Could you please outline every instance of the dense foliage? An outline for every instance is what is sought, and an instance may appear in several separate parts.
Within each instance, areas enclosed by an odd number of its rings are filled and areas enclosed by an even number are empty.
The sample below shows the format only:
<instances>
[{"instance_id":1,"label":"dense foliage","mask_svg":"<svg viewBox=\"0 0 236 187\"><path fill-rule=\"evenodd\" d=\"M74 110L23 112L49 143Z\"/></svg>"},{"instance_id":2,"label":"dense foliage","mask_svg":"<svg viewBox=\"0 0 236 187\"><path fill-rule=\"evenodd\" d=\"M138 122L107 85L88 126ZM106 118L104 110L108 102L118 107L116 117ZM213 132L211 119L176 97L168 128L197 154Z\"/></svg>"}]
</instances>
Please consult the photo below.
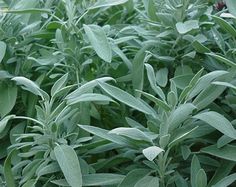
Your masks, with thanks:
<instances>
[{"instance_id":1,"label":"dense foliage","mask_svg":"<svg viewBox=\"0 0 236 187\"><path fill-rule=\"evenodd\" d=\"M236 174L236 7L236 0L227 0L220 2L213 0L37 0L0 0L0 174L0 186L13 187L50 187L63 186L80 187L84 186L119 187L217 187L235 186Z\"/></svg>"}]
</instances>

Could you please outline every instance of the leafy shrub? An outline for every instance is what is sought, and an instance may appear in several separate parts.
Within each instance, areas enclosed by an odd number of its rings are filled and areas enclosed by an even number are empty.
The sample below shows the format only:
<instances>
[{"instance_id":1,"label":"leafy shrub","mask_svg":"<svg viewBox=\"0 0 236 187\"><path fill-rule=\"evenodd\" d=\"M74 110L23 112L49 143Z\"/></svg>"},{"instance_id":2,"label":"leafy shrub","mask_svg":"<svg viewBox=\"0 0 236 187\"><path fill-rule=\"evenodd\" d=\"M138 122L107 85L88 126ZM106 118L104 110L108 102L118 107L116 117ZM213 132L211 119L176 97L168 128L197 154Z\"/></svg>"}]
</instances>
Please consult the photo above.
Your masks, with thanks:
<instances>
[{"instance_id":1,"label":"leafy shrub","mask_svg":"<svg viewBox=\"0 0 236 187\"><path fill-rule=\"evenodd\" d=\"M234 0L226 0L224 5L217 1L168 0L164 1L146 0L81 0L43 0L21 1L7 0L0 2L0 125L0 138L2 143L0 149L0 180L1 186L43 187L62 186L80 187L84 186L135 187L151 186L170 187L223 187L235 185L236 140L235 101L235 67L236 5Z\"/></svg>"}]
</instances>

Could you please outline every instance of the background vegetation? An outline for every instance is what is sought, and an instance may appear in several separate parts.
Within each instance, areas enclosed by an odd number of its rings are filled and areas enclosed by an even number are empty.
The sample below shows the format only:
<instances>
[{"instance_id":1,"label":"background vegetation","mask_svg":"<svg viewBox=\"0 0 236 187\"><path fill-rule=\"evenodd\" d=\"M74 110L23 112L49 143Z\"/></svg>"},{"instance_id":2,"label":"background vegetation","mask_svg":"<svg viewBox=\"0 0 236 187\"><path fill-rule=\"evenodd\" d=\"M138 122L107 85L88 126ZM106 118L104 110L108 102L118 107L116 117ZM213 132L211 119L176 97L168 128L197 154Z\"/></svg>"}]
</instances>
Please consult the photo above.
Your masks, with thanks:
<instances>
[{"instance_id":1,"label":"background vegetation","mask_svg":"<svg viewBox=\"0 0 236 187\"><path fill-rule=\"evenodd\" d=\"M63 186L80 187L84 186L119 187L218 187L235 186L236 174L236 111L236 0L228 0L220 2L211 0L56 0L5 0L0 2L0 161L0 185L10 187L50 187Z\"/></svg>"}]
</instances>

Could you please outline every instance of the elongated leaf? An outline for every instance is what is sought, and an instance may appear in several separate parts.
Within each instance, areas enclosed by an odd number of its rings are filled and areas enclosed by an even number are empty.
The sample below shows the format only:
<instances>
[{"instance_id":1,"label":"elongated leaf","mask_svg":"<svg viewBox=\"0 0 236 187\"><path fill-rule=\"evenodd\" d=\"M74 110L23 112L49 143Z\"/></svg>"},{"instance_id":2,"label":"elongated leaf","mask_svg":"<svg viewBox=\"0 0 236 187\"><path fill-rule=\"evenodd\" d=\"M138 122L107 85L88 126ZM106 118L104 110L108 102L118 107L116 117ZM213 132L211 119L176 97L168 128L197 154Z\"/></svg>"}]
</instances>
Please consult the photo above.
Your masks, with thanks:
<instances>
[{"instance_id":1,"label":"elongated leaf","mask_svg":"<svg viewBox=\"0 0 236 187\"><path fill-rule=\"evenodd\" d=\"M160 153L164 151L164 150L156 146L153 146L143 149L143 151L142 151L144 156L150 161L153 161Z\"/></svg>"},{"instance_id":2,"label":"elongated leaf","mask_svg":"<svg viewBox=\"0 0 236 187\"><path fill-rule=\"evenodd\" d=\"M184 22L185 23L179 22L177 23L176 26L177 31L181 34L185 34L195 29L198 29L199 28L198 21L196 20L191 20Z\"/></svg>"},{"instance_id":3,"label":"elongated leaf","mask_svg":"<svg viewBox=\"0 0 236 187\"><path fill-rule=\"evenodd\" d=\"M92 46L96 52L98 56L102 59L107 62L111 62L112 56L112 52L111 47L106 36L106 34L102 28L96 25L83 25L85 32Z\"/></svg>"},{"instance_id":4,"label":"elongated leaf","mask_svg":"<svg viewBox=\"0 0 236 187\"><path fill-rule=\"evenodd\" d=\"M177 109L175 109L169 117L167 121L168 125L169 125L169 129L172 130L178 127L178 125L179 125L185 121L192 113L195 108L196 110L196 107L191 103L188 103L180 105Z\"/></svg>"},{"instance_id":5,"label":"elongated leaf","mask_svg":"<svg viewBox=\"0 0 236 187\"><path fill-rule=\"evenodd\" d=\"M227 7L227 8L231 14L234 14L232 15L236 16L236 1L234 0L225 0Z\"/></svg>"},{"instance_id":6,"label":"elongated leaf","mask_svg":"<svg viewBox=\"0 0 236 187\"><path fill-rule=\"evenodd\" d=\"M213 15L212 17L217 24L220 25L221 28L230 34L234 37L236 37L236 29L228 23L228 22L221 18Z\"/></svg>"},{"instance_id":7,"label":"elongated leaf","mask_svg":"<svg viewBox=\"0 0 236 187\"><path fill-rule=\"evenodd\" d=\"M7 186L12 187L16 187L15 179L14 178L11 167L11 162L12 156L16 153L16 149L15 149L11 151L7 157L4 163L4 175Z\"/></svg>"},{"instance_id":8,"label":"elongated leaf","mask_svg":"<svg viewBox=\"0 0 236 187\"><path fill-rule=\"evenodd\" d=\"M191 80L188 86L184 88L184 89L181 93L179 97L180 102L181 101L185 99L185 96L186 98L189 93L190 95L190 92L192 89L196 84L198 82L203 71L203 68L197 72Z\"/></svg>"},{"instance_id":9,"label":"elongated leaf","mask_svg":"<svg viewBox=\"0 0 236 187\"><path fill-rule=\"evenodd\" d=\"M194 155L191 162L191 183L192 187L199 187L196 185L198 181L197 180L197 175L199 171L201 168L200 163L196 155Z\"/></svg>"},{"instance_id":10,"label":"elongated leaf","mask_svg":"<svg viewBox=\"0 0 236 187\"><path fill-rule=\"evenodd\" d=\"M60 167L68 183L72 187L82 187L82 176L81 172L80 165L78 158L75 151L70 146L64 145L57 145L54 149L55 156Z\"/></svg>"},{"instance_id":11,"label":"elongated leaf","mask_svg":"<svg viewBox=\"0 0 236 187\"><path fill-rule=\"evenodd\" d=\"M221 95L226 88L225 86L221 86L211 85L204 90L194 99L193 104L198 108L196 109L200 110L208 106L209 105L216 99Z\"/></svg>"},{"instance_id":12,"label":"elongated leaf","mask_svg":"<svg viewBox=\"0 0 236 187\"><path fill-rule=\"evenodd\" d=\"M159 187L159 179L156 177L148 176L146 176L144 177L136 183L134 187Z\"/></svg>"},{"instance_id":13,"label":"elongated leaf","mask_svg":"<svg viewBox=\"0 0 236 187\"><path fill-rule=\"evenodd\" d=\"M161 88L158 86L157 86L156 82L156 78L155 76L153 67L149 64L145 64L145 66L147 70L148 79L152 88L159 97L164 101L165 101L165 95Z\"/></svg>"},{"instance_id":14,"label":"elongated leaf","mask_svg":"<svg viewBox=\"0 0 236 187\"><path fill-rule=\"evenodd\" d=\"M236 67L236 63L235 63L230 60L226 59L226 58L221 56L214 53L205 53L208 55L225 64L232 67Z\"/></svg>"},{"instance_id":15,"label":"elongated leaf","mask_svg":"<svg viewBox=\"0 0 236 187\"><path fill-rule=\"evenodd\" d=\"M230 83L226 82L214 81L216 82L212 82L212 84L217 85L225 86L233 89L236 90L236 86Z\"/></svg>"},{"instance_id":16,"label":"elongated leaf","mask_svg":"<svg viewBox=\"0 0 236 187\"><path fill-rule=\"evenodd\" d=\"M109 81L114 80L113 78L109 77L103 77L101 78L100 78L90 81L86 83L85 83L74 91L68 95L67 95L66 99L73 99L80 96L81 95L87 93L91 93L91 92L95 86L97 86L99 82L105 82Z\"/></svg>"},{"instance_id":17,"label":"elongated leaf","mask_svg":"<svg viewBox=\"0 0 236 187\"><path fill-rule=\"evenodd\" d=\"M64 179L60 179L58 180L54 180L50 181L50 182L59 186L67 187L71 187L70 186L66 180Z\"/></svg>"},{"instance_id":18,"label":"elongated leaf","mask_svg":"<svg viewBox=\"0 0 236 187\"><path fill-rule=\"evenodd\" d=\"M39 170L37 174L39 178L40 176L41 178L41 176L53 173L60 171L60 168L58 164L59 163L53 162L52 163L46 166Z\"/></svg>"},{"instance_id":19,"label":"elongated leaf","mask_svg":"<svg viewBox=\"0 0 236 187\"><path fill-rule=\"evenodd\" d=\"M123 103L129 106L134 108L135 109L145 113L146 114L153 114L153 111L145 105L139 100L134 97L126 92L118 88L105 83L99 82L100 87L106 92L113 97Z\"/></svg>"},{"instance_id":20,"label":"elongated leaf","mask_svg":"<svg viewBox=\"0 0 236 187\"><path fill-rule=\"evenodd\" d=\"M206 112L193 116L193 118L202 120L203 121L207 123L211 126L218 130L227 136L232 138L236 139L236 131L232 125L225 117L220 114L216 112L210 111L212 112Z\"/></svg>"},{"instance_id":21,"label":"elongated leaf","mask_svg":"<svg viewBox=\"0 0 236 187\"><path fill-rule=\"evenodd\" d=\"M226 160L222 160L222 161L220 165L215 172L213 177L211 179L209 183L208 182L208 187L212 187L212 185L217 183L218 182L222 179L229 175L235 165L235 162L233 162Z\"/></svg>"},{"instance_id":22,"label":"elongated leaf","mask_svg":"<svg viewBox=\"0 0 236 187\"><path fill-rule=\"evenodd\" d=\"M44 13L51 13L51 10L49 9L43 9L31 8L33 9L28 9L14 10L4 10L1 12L7 13L22 14L27 14L31 13L29 14Z\"/></svg>"},{"instance_id":23,"label":"elongated leaf","mask_svg":"<svg viewBox=\"0 0 236 187\"><path fill-rule=\"evenodd\" d=\"M223 36L219 31L218 33L218 30L214 28L212 28L212 34L216 43L218 46L222 51L225 51L225 42ZM208 53L210 52L209 50Z\"/></svg>"},{"instance_id":24,"label":"elongated leaf","mask_svg":"<svg viewBox=\"0 0 236 187\"><path fill-rule=\"evenodd\" d=\"M185 139L197 129L198 129L198 126L194 126L196 127L183 127L177 130L172 138L173 139L168 145L168 147L172 147Z\"/></svg>"},{"instance_id":25,"label":"elongated leaf","mask_svg":"<svg viewBox=\"0 0 236 187\"><path fill-rule=\"evenodd\" d=\"M38 85L32 81L24 77L15 77L11 79L15 81L16 81L17 84L22 85L22 89L24 89L36 95L40 96L45 99L46 97L48 100L49 96L48 97L47 93L40 89Z\"/></svg>"},{"instance_id":26,"label":"elongated leaf","mask_svg":"<svg viewBox=\"0 0 236 187\"><path fill-rule=\"evenodd\" d=\"M114 174L100 173L96 173L98 174L93 174L83 175L83 186L99 186L112 185L116 185L120 183L124 178L124 176L122 175Z\"/></svg>"},{"instance_id":27,"label":"elongated leaf","mask_svg":"<svg viewBox=\"0 0 236 187\"><path fill-rule=\"evenodd\" d=\"M135 185L137 182L139 180L147 175L150 171L151 170L145 169L135 169L131 171L130 171L120 184L119 183L118 187L126 187L135 186Z\"/></svg>"},{"instance_id":28,"label":"elongated leaf","mask_svg":"<svg viewBox=\"0 0 236 187\"><path fill-rule=\"evenodd\" d=\"M68 73L64 75L59 79L55 82L51 90L51 96L53 96L58 92L64 87L66 86L67 81L68 77Z\"/></svg>"},{"instance_id":29,"label":"elongated leaf","mask_svg":"<svg viewBox=\"0 0 236 187\"><path fill-rule=\"evenodd\" d=\"M130 70L132 69L132 64L130 60L128 59L124 53L117 45L113 44L112 46L112 50L119 56Z\"/></svg>"},{"instance_id":30,"label":"elongated leaf","mask_svg":"<svg viewBox=\"0 0 236 187\"><path fill-rule=\"evenodd\" d=\"M102 138L118 144L124 145L125 143L125 142L124 138L113 134L109 134L108 132L110 131L106 130L100 128L87 125L79 125L79 127L88 132Z\"/></svg>"},{"instance_id":31,"label":"elongated leaf","mask_svg":"<svg viewBox=\"0 0 236 187\"><path fill-rule=\"evenodd\" d=\"M205 46L196 40L192 43L192 44L196 51L200 53L209 53L212 51L209 49Z\"/></svg>"},{"instance_id":32,"label":"elongated leaf","mask_svg":"<svg viewBox=\"0 0 236 187\"><path fill-rule=\"evenodd\" d=\"M3 59L5 55L6 49L6 44L2 41L0 41L0 64Z\"/></svg>"},{"instance_id":33,"label":"elongated leaf","mask_svg":"<svg viewBox=\"0 0 236 187\"><path fill-rule=\"evenodd\" d=\"M76 104L80 102L98 101L109 102L114 102L114 100L113 100L109 97L101 94L89 93L88 94L84 94L79 96L72 99L68 99L67 102L68 105L71 105Z\"/></svg>"},{"instance_id":34,"label":"elongated leaf","mask_svg":"<svg viewBox=\"0 0 236 187\"><path fill-rule=\"evenodd\" d=\"M97 2L91 7L88 8L90 9L94 9L98 8L107 7L118 5L126 3L128 0L98 0L98 2Z\"/></svg>"},{"instance_id":35,"label":"elongated leaf","mask_svg":"<svg viewBox=\"0 0 236 187\"><path fill-rule=\"evenodd\" d=\"M143 141L152 142L150 138L144 133L140 130L136 128L120 127L118 128L116 128L110 131L109 130L109 134L115 134L120 135L131 138L131 139Z\"/></svg>"},{"instance_id":36,"label":"elongated leaf","mask_svg":"<svg viewBox=\"0 0 236 187\"><path fill-rule=\"evenodd\" d=\"M211 187L227 187L232 184L232 183L236 181L236 173L235 173L233 174L232 174L222 179L217 183Z\"/></svg>"},{"instance_id":37,"label":"elongated leaf","mask_svg":"<svg viewBox=\"0 0 236 187\"><path fill-rule=\"evenodd\" d=\"M200 169L197 173L196 178L196 182L195 186L200 187L206 187L207 185L207 176L204 170L202 169Z\"/></svg>"},{"instance_id":38,"label":"elongated leaf","mask_svg":"<svg viewBox=\"0 0 236 187\"><path fill-rule=\"evenodd\" d=\"M9 113L13 108L15 104L17 95L17 87L14 85L9 85L3 82L0 82L0 116L3 117Z\"/></svg>"},{"instance_id":39,"label":"elongated leaf","mask_svg":"<svg viewBox=\"0 0 236 187\"><path fill-rule=\"evenodd\" d=\"M1 118L0 125L0 133L2 133L6 127L9 120L14 118L16 116L14 115L11 115L7 116L2 119Z\"/></svg>"},{"instance_id":40,"label":"elongated leaf","mask_svg":"<svg viewBox=\"0 0 236 187\"><path fill-rule=\"evenodd\" d=\"M161 100L148 93L141 91L137 90L135 90L139 92L151 101L153 101L156 105L160 107L166 111L170 111L171 110L170 106Z\"/></svg>"},{"instance_id":41,"label":"elongated leaf","mask_svg":"<svg viewBox=\"0 0 236 187\"><path fill-rule=\"evenodd\" d=\"M167 68L163 68L159 70L158 70L156 74L156 80L158 84L162 87L165 87L168 81L168 69Z\"/></svg>"},{"instance_id":42,"label":"elongated leaf","mask_svg":"<svg viewBox=\"0 0 236 187\"><path fill-rule=\"evenodd\" d=\"M203 90L208 86L210 85L212 81L221 76L228 74L230 72L220 70L218 71L214 71L207 74L201 77L197 82L193 88L192 88L187 97L187 99L191 99L201 92Z\"/></svg>"},{"instance_id":43,"label":"elongated leaf","mask_svg":"<svg viewBox=\"0 0 236 187\"><path fill-rule=\"evenodd\" d=\"M37 181L34 179L32 179L28 181L21 187L35 187L35 185Z\"/></svg>"},{"instance_id":44,"label":"elongated leaf","mask_svg":"<svg viewBox=\"0 0 236 187\"><path fill-rule=\"evenodd\" d=\"M157 19L156 11L157 12L155 4L153 0L143 0L144 6L148 16L151 20L156 21L157 21L158 17Z\"/></svg>"},{"instance_id":45,"label":"elongated leaf","mask_svg":"<svg viewBox=\"0 0 236 187\"><path fill-rule=\"evenodd\" d=\"M217 148L217 145L211 145L213 146L206 147L202 149L201 148L201 152L205 153L221 158L232 161L236 162L236 146L231 145L227 145L221 148Z\"/></svg>"},{"instance_id":46,"label":"elongated leaf","mask_svg":"<svg viewBox=\"0 0 236 187\"><path fill-rule=\"evenodd\" d=\"M144 61L146 54L147 47L145 46L139 50L135 56L134 61L133 59L132 74L132 79L133 89L143 90L144 73ZM136 97L140 97L140 94L137 94Z\"/></svg>"}]
</instances>

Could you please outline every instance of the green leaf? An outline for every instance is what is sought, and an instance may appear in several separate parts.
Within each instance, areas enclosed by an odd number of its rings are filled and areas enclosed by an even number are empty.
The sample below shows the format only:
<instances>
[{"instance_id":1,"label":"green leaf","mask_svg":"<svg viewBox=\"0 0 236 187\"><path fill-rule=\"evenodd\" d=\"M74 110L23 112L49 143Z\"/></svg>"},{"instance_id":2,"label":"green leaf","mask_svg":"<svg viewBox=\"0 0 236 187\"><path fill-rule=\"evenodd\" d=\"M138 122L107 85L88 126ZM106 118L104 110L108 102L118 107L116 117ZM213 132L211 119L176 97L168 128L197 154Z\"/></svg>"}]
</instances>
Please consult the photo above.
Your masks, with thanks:
<instances>
[{"instance_id":1,"label":"green leaf","mask_svg":"<svg viewBox=\"0 0 236 187\"><path fill-rule=\"evenodd\" d=\"M79 96L72 99L68 99L67 102L68 105L72 105L76 104L80 102L88 102L93 101L93 102L97 101L106 102L116 102L109 97L101 94L91 93L87 93L89 94L84 94Z\"/></svg>"},{"instance_id":2,"label":"green leaf","mask_svg":"<svg viewBox=\"0 0 236 187\"><path fill-rule=\"evenodd\" d=\"M5 55L6 49L6 44L2 41L0 41L0 63L1 63Z\"/></svg>"},{"instance_id":3,"label":"green leaf","mask_svg":"<svg viewBox=\"0 0 236 187\"><path fill-rule=\"evenodd\" d=\"M168 147L172 147L185 139L189 137L189 135L193 133L195 130L199 128L199 126L192 127L184 126L180 128L175 131L174 130L174 135L170 138L172 138L172 140L169 144Z\"/></svg>"},{"instance_id":4,"label":"green leaf","mask_svg":"<svg viewBox=\"0 0 236 187\"><path fill-rule=\"evenodd\" d=\"M212 28L212 31L211 31L215 41L219 48L223 51L225 51L225 42L222 34L219 32L218 31L216 28ZM210 52L209 50L208 53Z\"/></svg>"},{"instance_id":5,"label":"green leaf","mask_svg":"<svg viewBox=\"0 0 236 187\"><path fill-rule=\"evenodd\" d=\"M38 85L32 81L24 77L15 77L11 79L15 81L16 81L17 84L22 85L22 89L26 90L34 94L39 96L44 99L49 99L49 97L47 93L40 89Z\"/></svg>"},{"instance_id":6,"label":"green leaf","mask_svg":"<svg viewBox=\"0 0 236 187\"><path fill-rule=\"evenodd\" d=\"M12 187L16 187L15 181L12 171L11 166L11 162L12 156L16 153L16 149L15 149L11 151L8 155L4 163L4 175L7 186Z\"/></svg>"},{"instance_id":7,"label":"green leaf","mask_svg":"<svg viewBox=\"0 0 236 187\"><path fill-rule=\"evenodd\" d=\"M105 7L109 7L122 4L126 3L128 0L99 0L92 6L88 8L92 10L93 9Z\"/></svg>"},{"instance_id":8,"label":"green leaf","mask_svg":"<svg viewBox=\"0 0 236 187\"><path fill-rule=\"evenodd\" d=\"M143 154L149 161L153 161L160 153L164 151L164 150L156 146L153 146L143 149L142 154L143 152Z\"/></svg>"},{"instance_id":9,"label":"green leaf","mask_svg":"<svg viewBox=\"0 0 236 187\"><path fill-rule=\"evenodd\" d=\"M147 174L151 171L147 169L135 169L131 171L130 171L120 184L119 183L118 187L128 187L135 186L135 185L137 182L139 180L147 175L149 175Z\"/></svg>"},{"instance_id":10,"label":"green leaf","mask_svg":"<svg viewBox=\"0 0 236 187\"><path fill-rule=\"evenodd\" d=\"M198 21L196 20L189 20L185 22L184 23L180 22L177 23L176 26L177 31L181 34L185 34L195 29L198 29L199 28Z\"/></svg>"},{"instance_id":11,"label":"green leaf","mask_svg":"<svg viewBox=\"0 0 236 187\"><path fill-rule=\"evenodd\" d=\"M181 101L185 99L192 89L196 84L199 80L204 69L203 68L197 72L191 80L188 86L184 88L184 89L181 93L179 99Z\"/></svg>"},{"instance_id":12,"label":"green leaf","mask_svg":"<svg viewBox=\"0 0 236 187\"><path fill-rule=\"evenodd\" d=\"M200 53L210 53L211 51L211 50L196 40L195 41L194 40L192 44L196 51Z\"/></svg>"},{"instance_id":13,"label":"green leaf","mask_svg":"<svg viewBox=\"0 0 236 187\"><path fill-rule=\"evenodd\" d=\"M156 177L148 176L146 176L144 177L137 182L134 187L159 187L159 179Z\"/></svg>"},{"instance_id":14,"label":"green leaf","mask_svg":"<svg viewBox=\"0 0 236 187\"><path fill-rule=\"evenodd\" d=\"M225 135L222 136L222 137L218 139L217 143L217 147L220 148L224 146L233 141L234 141L234 139L229 137Z\"/></svg>"},{"instance_id":15,"label":"green leaf","mask_svg":"<svg viewBox=\"0 0 236 187\"><path fill-rule=\"evenodd\" d=\"M117 45L113 44L112 46L112 50L119 56L130 70L132 69L132 64L130 60L128 59L124 53Z\"/></svg>"},{"instance_id":16,"label":"green leaf","mask_svg":"<svg viewBox=\"0 0 236 187\"><path fill-rule=\"evenodd\" d=\"M212 84L217 85L219 85L231 88L235 90L236 90L236 86L233 85L233 84L226 82L214 81L216 82L212 82Z\"/></svg>"},{"instance_id":17,"label":"green leaf","mask_svg":"<svg viewBox=\"0 0 236 187\"><path fill-rule=\"evenodd\" d=\"M214 53L205 53L208 55L225 64L232 67L236 67L236 63L232 62L232 61L225 58L221 56Z\"/></svg>"},{"instance_id":18,"label":"green leaf","mask_svg":"<svg viewBox=\"0 0 236 187\"><path fill-rule=\"evenodd\" d=\"M142 91L136 90L137 92L141 92L140 93L151 101L153 101L156 105L160 107L166 111L170 111L171 110L170 106L161 100L150 94Z\"/></svg>"},{"instance_id":19,"label":"green leaf","mask_svg":"<svg viewBox=\"0 0 236 187\"><path fill-rule=\"evenodd\" d=\"M46 13L50 14L51 12L51 10L49 9L43 9L31 8L33 9L28 9L14 10L4 10L1 12L7 13L22 14L30 14L28 13L33 14L42 13Z\"/></svg>"},{"instance_id":20,"label":"green leaf","mask_svg":"<svg viewBox=\"0 0 236 187\"><path fill-rule=\"evenodd\" d=\"M37 181L34 179L32 179L28 181L21 187L35 187L35 185Z\"/></svg>"},{"instance_id":21,"label":"green leaf","mask_svg":"<svg viewBox=\"0 0 236 187\"><path fill-rule=\"evenodd\" d=\"M37 176L40 177L44 175L55 173L61 170L60 169L60 168L57 162L53 162L51 163L46 166L42 168L37 172Z\"/></svg>"},{"instance_id":22,"label":"green leaf","mask_svg":"<svg viewBox=\"0 0 236 187\"><path fill-rule=\"evenodd\" d=\"M100 87L106 92L114 98L125 104L129 106L146 114L150 114L149 115L154 113L154 111L153 111L142 102L126 92L118 88L105 83L99 82Z\"/></svg>"},{"instance_id":23,"label":"green leaf","mask_svg":"<svg viewBox=\"0 0 236 187\"><path fill-rule=\"evenodd\" d=\"M156 7L154 1L152 0L143 0L144 6L148 16L151 20L156 21L158 20L156 13L157 13Z\"/></svg>"},{"instance_id":24,"label":"green leaf","mask_svg":"<svg viewBox=\"0 0 236 187\"><path fill-rule=\"evenodd\" d=\"M65 87L67 82L68 77L68 73L64 75L59 79L55 82L51 90L51 95L52 97L56 95L59 91Z\"/></svg>"},{"instance_id":25,"label":"green leaf","mask_svg":"<svg viewBox=\"0 0 236 187\"><path fill-rule=\"evenodd\" d=\"M236 173L232 174L222 179L214 185L211 187L227 187L232 184L232 183L236 181Z\"/></svg>"},{"instance_id":26,"label":"green leaf","mask_svg":"<svg viewBox=\"0 0 236 187\"><path fill-rule=\"evenodd\" d=\"M187 119L189 118L189 117L192 113L195 108L196 110L196 107L191 103L185 103L187 104L183 104L179 106L171 113L167 121L167 125L168 125L170 130L172 130L176 128Z\"/></svg>"},{"instance_id":27,"label":"green leaf","mask_svg":"<svg viewBox=\"0 0 236 187\"><path fill-rule=\"evenodd\" d=\"M99 186L112 185L116 185L120 183L124 178L124 176L122 175L114 174L100 173L96 173L98 174L93 174L83 175L83 186Z\"/></svg>"},{"instance_id":28,"label":"green leaf","mask_svg":"<svg viewBox=\"0 0 236 187\"><path fill-rule=\"evenodd\" d=\"M170 140L170 134L166 134L166 135L161 136L159 142L160 147L164 149L168 144Z\"/></svg>"},{"instance_id":29,"label":"green leaf","mask_svg":"<svg viewBox=\"0 0 236 187\"><path fill-rule=\"evenodd\" d=\"M70 186L66 180L64 179L60 179L58 180L54 180L50 181L50 182L59 186L67 187L71 187Z\"/></svg>"},{"instance_id":30,"label":"green leaf","mask_svg":"<svg viewBox=\"0 0 236 187\"><path fill-rule=\"evenodd\" d=\"M189 186L186 180L187 179L185 179L180 175L178 173L177 178L176 182L175 180L176 187L188 187Z\"/></svg>"},{"instance_id":31,"label":"green leaf","mask_svg":"<svg viewBox=\"0 0 236 187\"><path fill-rule=\"evenodd\" d=\"M81 172L80 165L78 158L75 151L70 146L66 145L57 145L54 149L54 153L57 161L68 183L71 187L82 187L82 176Z\"/></svg>"},{"instance_id":32,"label":"green leaf","mask_svg":"<svg viewBox=\"0 0 236 187\"><path fill-rule=\"evenodd\" d=\"M184 75L180 75L173 77L175 78L170 79L177 85L175 86L183 90L184 89L185 89L188 84L189 86L189 84L191 80L194 76L194 74L182 74Z\"/></svg>"},{"instance_id":33,"label":"green leaf","mask_svg":"<svg viewBox=\"0 0 236 187\"><path fill-rule=\"evenodd\" d=\"M201 148L201 152L209 154L214 156L217 157L228 160L236 162L236 146L231 145L227 145L221 148L217 148L217 145L214 145L206 147L202 149Z\"/></svg>"},{"instance_id":34,"label":"green leaf","mask_svg":"<svg viewBox=\"0 0 236 187\"><path fill-rule=\"evenodd\" d=\"M206 187L207 185L207 176L204 170L202 169L200 169L197 173L196 178L196 182L195 186L200 187Z\"/></svg>"},{"instance_id":35,"label":"green leaf","mask_svg":"<svg viewBox=\"0 0 236 187\"><path fill-rule=\"evenodd\" d=\"M9 120L14 118L16 116L14 115L10 115L8 116L7 116L2 119L1 118L0 125L0 133L2 133L6 127L7 124Z\"/></svg>"},{"instance_id":36,"label":"green leaf","mask_svg":"<svg viewBox=\"0 0 236 187\"><path fill-rule=\"evenodd\" d=\"M88 132L102 138L118 144L124 145L125 143L124 138L116 135L117 134L111 134L107 133L110 131L106 130L100 128L87 125L79 125L79 127Z\"/></svg>"},{"instance_id":37,"label":"green leaf","mask_svg":"<svg viewBox=\"0 0 236 187\"><path fill-rule=\"evenodd\" d=\"M157 71L156 76L156 80L157 82L161 87L165 87L167 85L168 79L168 69L166 68L161 68L161 69Z\"/></svg>"},{"instance_id":38,"label":"green leaf","mask_svg":"<svg viewBox=\"0 0 236 187\"><path fill-rule=\"evenodd\" d=\"M145 133L140 130L136 128L120 127L118 128L116 128L110 131L109 130L109 134L114 134L123 136L131 138L131 139L143 141L152 142L152 141Z\"/></svg>"},{"instance_id":39,"label":"green leaf","mask_svg":"<svg viewBox=\"0 0 236 187\"><path fill-rule=\"evenodd\" d=\"M203 109L209 105L222 94L225 89L225 87L223 86L219 86L211 85L204 89L193 101L193 103L197 108L198 110L202 110Z\"/></svg>"},{"instance_id":40,"label":"green leaf","mask_svg":"<svg viewBox=\"0 0 236 187\"><path fill-rule=\"evenodd\" d=\"M236 139L236 131L230 122L222 115L216 112L210 111L211 112L207 112L201 113L197 115L193 116L193 118L198 119L199 119L205 122L211 126L218 130L227 136L232 138Z\"/></svg>"},{"instance_id":41,"label":"green leaf","mask_svg":"<svg viewBox=\"0 0 236 187\"><path fill-rule=\"evenodd\" d=\"M200 163L196 155L194 155L191 162L191 186L194 187L198 187L198 185L196 185L198 181L197 180L197 175L199 171L201 168Z\"/></svg>"},{"instance_id":42,"label":"green leaf","mask_svg":"<svg viewBox=\"0 0 236 187\"><path fill-rule=\"evenodd\" d=\"M235 165L235 162L224 160L223 159L220 165L215 172L213 177L211 179L209 183L208 182L208 187L211 187L222 179L226 177L226 176L230 174Z\"/></svg>"},{"instance_id":43,"label":"green leaf","mask_svg":"<svg viewBox=\"0 0 236 187\"><path fill-rule=\"evenodd\" d=\"M0 116L3 117L9 113L13 108L16 102L17 94L17 87L15 85L7 84L4 82L0 82L0 91L1 89L0 96Z\"/></svg>"},{"instance_id":44,"label":"green leaf","mask_svg":"<svg viewBox=\"0 0 236 187\"><path fill-rule=\"evenodd\" d=\"M109 77L104 77L100 78L90 81L86 83L85 83L74 91L68 95L67 94L66 99L73 99L78 97L82 95L83 94L87 93L91 93L94 87L98 85L99 82L104 82L114 80L113 78Z\"/></svg>"},{"instance_id":45,"label":"green leaf","mask_svg":"<svg viewBox=\"0 0 236 187\"><path fill-rule=\"evenodd\" d=\"M183 157L184 161L185 159L186 161L191 154L191 151L189 147L185 145L184 145L182 146L181 147L181 153Z\"/></svg>"},{"instance_id":46,"label":"green leaf","mask_svg":"<svg viewBox=\"0 0 236 187\"><path fill-rule=\"evenodd\" d=\"M228 22L221 18L216 16L212 15L212 17L217 24L224 30L230 34L234 37L236 37L236 29L228 23Z\"/></svg>"},{"instance_id":47,"label":"green leaf","mask_svg":"<svg viewBox=\"0 0 236 187\"><path fill-rule=\"evenodd\" d=\"M211 82L215 80L217 78L224 75L228 74L229 72L221 70L217 70L219 71L214 71L207 74L203 76L199 79L198 80L197 82L191 90L188 95L187 98L189 100L193 98L208 86L210 86Z\"/></svg>"},{"instance_id":48,"label":"green leaf","mask_svg":"<svg viewBox=\"0 0 236 187\"><path fill-rule=\"evenodd\" d=\"M100 26L96 25L85 25L84 23L83 27L88 38L92 46L96 52L99 57L105 61L110 63L112 59L112 52L111 47L108 41L106 34L102 28Z\"/></svg>"},{"instance_id":49,"label":"green leaf","mask_svg":"<svg viewBox=\"0 0 236 187\"><path fill-rule=\"evenodd\" d=\"M133 89L143 90L144 73L144 62L146 54L147 46L145 46L139 50L136 54L132 63L133 64L132 69L132 74L131 72L132 77L132 81ZM141 94L137 94L137 97L141 96L139 95Z\"/></svg>"},{"instance_id":50,"label":"green leaf","mask_svg":"<svg viewBox=\"0 0 236 187\"><path fill-rule=\"evenodd\" d=\"M153 67L149 64L145 64L146 70L147 68L147 73L148 79L150 83L151 88L152 88L159 97L164 101L165 101L166 97L165 99L165 95L161 88L158 86L157 86L156 82L156 78L155 76Z\"/></svg>"},{"instance_id":51,"label":"green leaf","mask_svg":"<svg viewBox=\"0 0 236 187\"><path fill-rule=\"evenodd\" d=\"M235 16L236 16L236 1L234 0L225 0L227 7L228 11Z\"/></svg>"}]
</instances>

